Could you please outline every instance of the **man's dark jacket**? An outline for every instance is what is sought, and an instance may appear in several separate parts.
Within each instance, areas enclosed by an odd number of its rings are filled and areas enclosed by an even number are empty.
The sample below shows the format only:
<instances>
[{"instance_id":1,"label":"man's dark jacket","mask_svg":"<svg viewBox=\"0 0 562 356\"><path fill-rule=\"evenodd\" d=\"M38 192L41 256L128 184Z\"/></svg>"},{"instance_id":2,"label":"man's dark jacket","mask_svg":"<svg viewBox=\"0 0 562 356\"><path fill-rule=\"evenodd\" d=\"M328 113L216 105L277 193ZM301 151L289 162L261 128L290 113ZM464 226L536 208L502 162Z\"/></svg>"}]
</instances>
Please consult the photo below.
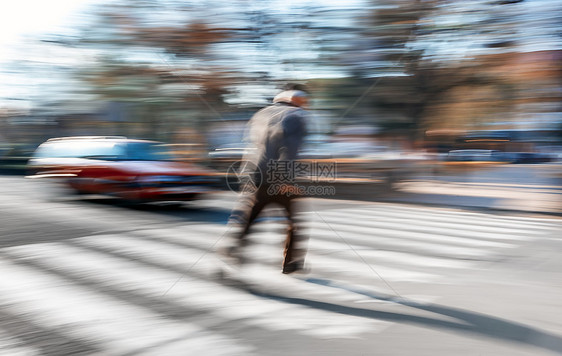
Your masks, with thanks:
<instances>
[{"instance_id":1,"label":"man's dark jacket","mask_svg":"<svg viewBox=\"0 0 562 356\"><path fill-rule=\"evenodd\" d=\"M296 106L283 102L279 102L262 109L255 114L248 123L247 140L252 148L245 157L246 165L243 171L248 174L252 175L256 184L265 183L275 183L275 177L266 175L271 169L271 165L280 162L292 164L297 159L297 155L306 134L306 111Z\"/></svg>"}]
</instances>

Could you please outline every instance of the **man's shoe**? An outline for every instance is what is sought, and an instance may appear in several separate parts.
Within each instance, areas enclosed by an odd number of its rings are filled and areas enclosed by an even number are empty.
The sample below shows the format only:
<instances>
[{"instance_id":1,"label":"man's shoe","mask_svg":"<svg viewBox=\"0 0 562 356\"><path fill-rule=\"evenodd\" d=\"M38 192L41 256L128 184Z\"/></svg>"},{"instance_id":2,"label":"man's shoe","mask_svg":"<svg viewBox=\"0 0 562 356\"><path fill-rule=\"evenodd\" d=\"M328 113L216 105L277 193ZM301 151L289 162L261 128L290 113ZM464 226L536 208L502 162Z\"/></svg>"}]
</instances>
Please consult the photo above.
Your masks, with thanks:
<instances>
[{"instance_id":1,"label":"man's shoe","mask_svg":"<svg viewBox=\"0 0 562 356\"><path fill-rule=\"evenodd\" d=\"M289 264L283 266L282 273L285 274L290 274L300 272L307 272L305 269L303 261L296 261L298 262L294 262L288 263Z\"/></svg>"}]
</instances>

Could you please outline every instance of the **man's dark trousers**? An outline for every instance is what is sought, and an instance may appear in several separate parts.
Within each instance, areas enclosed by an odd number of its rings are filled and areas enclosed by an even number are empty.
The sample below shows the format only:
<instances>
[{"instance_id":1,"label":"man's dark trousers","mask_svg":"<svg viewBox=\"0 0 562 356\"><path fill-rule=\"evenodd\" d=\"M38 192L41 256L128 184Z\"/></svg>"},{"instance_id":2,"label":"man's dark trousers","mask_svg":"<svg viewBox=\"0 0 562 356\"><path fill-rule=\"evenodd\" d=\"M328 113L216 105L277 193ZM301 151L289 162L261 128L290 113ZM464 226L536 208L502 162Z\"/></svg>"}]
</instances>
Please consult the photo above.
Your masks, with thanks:
<instances>
[{"instance_id":1,"label":"man's dark trousers","mask_svg":"<svg viewBox=\"0 0 562 356\"><path fill-rule=\"evenodd\" d=\"M246 244L246 237L250 231L252 225L261 212L268 204L273 203L278 204L284 208L288 222L287 232L284 247L283 272L289 273L303 268L304 260L306 253L306 249L305 245L307 241L306 235L299 231L295 211L295 201L298 196L295 191L288 189L284 190L280 189L270 189L274 186L267 184L263 184L252 192L243 192L238 213L241 226L239 231L232 235L235 239L237 244L241 247ZM275 188L279 188L283 186L275 186Z\"/></svg>"}]
</instances>

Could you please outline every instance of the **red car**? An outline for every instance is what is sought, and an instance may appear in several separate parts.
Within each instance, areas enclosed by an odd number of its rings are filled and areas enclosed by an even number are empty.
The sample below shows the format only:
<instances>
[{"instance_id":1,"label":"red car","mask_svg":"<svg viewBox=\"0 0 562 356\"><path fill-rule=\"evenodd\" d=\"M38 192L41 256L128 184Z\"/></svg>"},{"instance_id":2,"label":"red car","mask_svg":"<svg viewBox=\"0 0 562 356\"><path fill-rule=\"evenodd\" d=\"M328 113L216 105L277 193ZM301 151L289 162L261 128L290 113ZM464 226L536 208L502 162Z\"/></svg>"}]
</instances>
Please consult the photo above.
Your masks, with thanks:
<instances>
[{"instance_id":1,"label":"red car","mask_svg":"<svg viewBox=\"0 0 562 356\"><path fill-rule=\"evenodd\" d=\"M39 146L28 163L32 178L55 178L60 180L78 193L89 194L104 194L132 201L180 201L191 200L203 193L218 189L219 173L195 164L175 161L168 149L163 143L155 141L131 139L116 136L106 137L93 137L71 137L50 139Z\"/></svg>"}]
</instances>

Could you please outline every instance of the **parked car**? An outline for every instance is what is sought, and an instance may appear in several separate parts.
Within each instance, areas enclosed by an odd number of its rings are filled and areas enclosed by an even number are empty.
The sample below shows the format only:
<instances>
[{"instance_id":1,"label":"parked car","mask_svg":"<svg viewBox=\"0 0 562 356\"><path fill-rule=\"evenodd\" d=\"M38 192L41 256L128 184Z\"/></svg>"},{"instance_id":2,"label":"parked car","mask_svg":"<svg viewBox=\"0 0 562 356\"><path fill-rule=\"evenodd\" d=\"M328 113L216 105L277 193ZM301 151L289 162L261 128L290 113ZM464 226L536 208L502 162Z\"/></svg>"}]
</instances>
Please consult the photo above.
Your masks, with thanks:
<instances>
[{"instance_id":1,"label":"parked car","mask_svg":"<svg viewBox=\"0 0 562 356\"><path fill-rule=\"evenodd\" d=\"M555 160L552 156L546 153L534 152L507 152L506 155L506 160L512 163L517 164L525 164L544 163L549 162Z\"/></svg>"},{"instance_id":2,"label":"parked car","mask_svg":"<svg viewBox=\"0 0 562 356\"><path fill-rule=\"evenodd\" d=\"M459 162L497 162L503 160L502 152L496 150L480 149L462 149L460 150L453 150L449 151L447 158L448 161Z\"/></svg>"},{"instance_id":3,"label":"parked car","mask_svg":"<svg viewBox=\"0 0 562 356\"><path fill-rule=\"evenodd\" d=\"M211 191L218 187L219 179L218 173L210 169L191 163L175 161L167 146L160 142L155 141L131 139L118 136L103 137L99 136L87 137L88 136L50 139L39 146L28 163L31 178L51 178L63 183L79 194L103 194L138 202L161 201L182 201L195 199L201 194Z\"/></svg>"}]
</instances>

